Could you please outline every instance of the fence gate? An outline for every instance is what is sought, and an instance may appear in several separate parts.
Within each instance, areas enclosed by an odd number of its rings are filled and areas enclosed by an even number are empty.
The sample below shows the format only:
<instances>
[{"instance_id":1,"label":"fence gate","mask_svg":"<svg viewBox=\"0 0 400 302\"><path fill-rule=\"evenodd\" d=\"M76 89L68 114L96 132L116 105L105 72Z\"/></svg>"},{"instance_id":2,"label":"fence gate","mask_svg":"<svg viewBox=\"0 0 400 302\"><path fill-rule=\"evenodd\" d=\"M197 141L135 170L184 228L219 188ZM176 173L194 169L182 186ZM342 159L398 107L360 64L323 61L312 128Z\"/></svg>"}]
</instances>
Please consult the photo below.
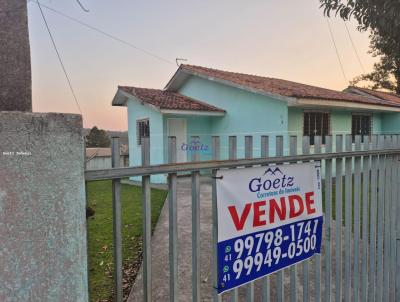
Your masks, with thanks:
<instances>
[{"instance_id":1,"label":"fence gate","mask_svg":"<svg viewBox=\"0 0 400 302\"><path fill-rule=\"evenodd\" d=\"M177 175L181 173L191 173L192 197L192 280L185 283L192 287L192 301L400 301L400 223L396 223L400 213L399 199L400 181L399 169L400 145L400 135L366 136L336 135L338 136L314 137L314 145L310 146L310 137L290 137L276 136L271 141L276 147L272 150L269 136L257 136L257 148L253 148L253 137L245 136L245 158L237 159L237 138L233 135L223 142L229 147L228 158L221 159L221 137L212 137L212 161L199 161L198 154L192 153L192 162L176 163L176 138L170 137L168 143L170 164L160 165L150 165L149 138L143 138L142 149L142 167L119 168L119 143L117 138L113 138L113 169L85 171L86 180L112 179L113 184L115 287L115 301L122 301L121 209L120 200L120 178L142 175L143 229L143 301L151 301L157 288L152 287L150 175L168 174L169 238L169 266L164 268L169 271L169 297L163 297L163 301L181 301L178 284L178 251L179 247L177 209ZM252 166L294 163L319 160L322 165L324 218L322 248L322 253L300 263L219 296L216 294L217 280L216 262L217 220L216 179L212 177L212 229L213 263L211 268L214 282L207 291L201 291L200 254L203 244L200 240L200 176L210 179L218 169L229 169Z\"/></svg>"}]
</instances>

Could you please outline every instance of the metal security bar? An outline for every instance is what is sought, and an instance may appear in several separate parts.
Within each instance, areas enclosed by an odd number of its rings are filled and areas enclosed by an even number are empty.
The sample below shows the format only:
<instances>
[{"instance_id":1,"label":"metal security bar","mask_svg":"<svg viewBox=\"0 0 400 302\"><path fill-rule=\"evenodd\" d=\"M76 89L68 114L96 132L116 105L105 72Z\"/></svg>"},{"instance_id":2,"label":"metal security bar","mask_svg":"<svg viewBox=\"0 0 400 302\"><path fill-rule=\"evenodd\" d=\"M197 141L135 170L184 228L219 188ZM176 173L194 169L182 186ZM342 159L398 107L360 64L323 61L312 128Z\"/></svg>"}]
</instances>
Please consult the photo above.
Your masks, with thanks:
<instances>
[{"instance_id":1,"label":"metal security bar","mask_svg":"<svg viewBox=\"0 0 400 302\"><path fill-rule=\"evenodd\" d=\"M325 136L315 136L311 147L309 137L277 136L273 139L267 136L247 136L239 139L244 145L244 158L238 159L238 137L232 136L223 142L228 150L226 159L221 159L222 137L212 136L212 161L201 161L198 153L192 152L189 163L176 163L176 138L168 137L168 164L150 165L150 138L142 138L142 167L119 168L119 142L117 138L112 139L112 169L85 171L85 180L112 179L114 247L114 262L115 300L119 302L123 299L122 282L121 201L121 177L142 176L143 230L143 301L151 301L157 288L152 286L151 239L151 208L150 175L168 174L169 266L169 295L162 300L178 301L180 296L179 286L178 259L179 244L177 202L178 175L185 174L191 178L192 254L191 300L196 302L203 301L203 297L212 297L213 301L298 301L400 301L400 224L396 222L400 214L399 196L400 192L400 135L354 137L354 143L351 135ZM323 190L324 220L322 253L297 265L280 271L222 295L217 295L217 257L216 253L218 219L215 175L218 169L224 169L303 162L320 160L323 174ZM201 292L202 282L200 256L202 249L200 220L201 208L201 180L211 177L212 195L212 235L209 239L213 246L211 274L213 283L206 292ZM273 152L275 156L271 156L271 143L275 145ZM285 284L285 274L289 282ZM273 292L270 284L274 284Z\"/></svg>"}]
</instances>

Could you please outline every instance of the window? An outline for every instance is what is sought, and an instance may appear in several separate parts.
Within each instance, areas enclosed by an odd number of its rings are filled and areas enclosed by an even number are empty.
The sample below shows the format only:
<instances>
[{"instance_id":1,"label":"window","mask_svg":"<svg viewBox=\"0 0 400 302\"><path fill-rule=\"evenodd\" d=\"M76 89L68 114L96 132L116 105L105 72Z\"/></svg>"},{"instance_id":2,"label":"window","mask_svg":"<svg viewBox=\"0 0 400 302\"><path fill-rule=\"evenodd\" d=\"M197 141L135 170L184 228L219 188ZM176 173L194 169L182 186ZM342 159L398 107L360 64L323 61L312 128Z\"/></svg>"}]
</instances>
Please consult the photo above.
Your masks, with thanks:
<instances>
[{"instance_id":1,"label":"window","mask_svg":"<svg viewBox=\"0 0 400 302\"><path fill-rule=\"evenodd\" d=\"M371 124L372 126L371 119L371 115L365 114L353 114L352 117L352 138L354 143L355 141L355 136L357 135L361 135L361 142L363 142L364 136L368 135L369 137L371 134Z\"/></svg>"},{"instance_id":2,"label":"window","mask_svg":"<svg viewBox=\"0 0 400 302\"><path fill-rule=\"evenodd\" d=\"M141 120L137 120L136 123L137 145L141 145L142 141L141 137L150 137L150 132L149 121L148 119L145 119Z\"/></svg>"},{"instance_id":3,"label":"window","mask_svg":"<svg viewBox=\"0 0 400 302\"><path fill-rule=\"evenodd\" d=\"M325 136L329 135L329 129L330 117L329 113L325 112L313 112L304 112L303 119L304 120L303 127L303 136L310 136L310 144L314 146L314 140L315 136L321 136L323 145L325 142Z\"/></svg>"}]
</instances>

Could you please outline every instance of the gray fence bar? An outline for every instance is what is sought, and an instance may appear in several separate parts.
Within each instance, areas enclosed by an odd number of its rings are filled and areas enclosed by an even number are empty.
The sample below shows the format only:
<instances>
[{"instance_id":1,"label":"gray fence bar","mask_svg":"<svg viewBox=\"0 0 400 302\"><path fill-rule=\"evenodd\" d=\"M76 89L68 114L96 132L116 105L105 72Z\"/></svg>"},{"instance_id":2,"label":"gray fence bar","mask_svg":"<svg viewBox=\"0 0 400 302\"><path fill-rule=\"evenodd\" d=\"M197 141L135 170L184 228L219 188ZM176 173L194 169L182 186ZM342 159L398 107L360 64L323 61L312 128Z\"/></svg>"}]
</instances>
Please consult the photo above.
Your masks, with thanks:
<instances>
[{"instance_id":1,"label":"gray fence bar","mask_svg":"<svg viewBox=\"0 0 400 302\"><path fill-rule=\"evenodd\" d=\"M282 302L284 298L284 270L281 270L276 273L277 279L277 300L278 302ZM283 136L276 136L276 156L283 156L283 152L284 148L283 143Z\"/></svg>"},{"instance_id":2,"label":"gray fence bar","mask_svg":"<svg viewBox=\"0 0 400 302\"><path fill-rule=\"evenodd\" d=\"M336 158L336 166L335 189L335 218L336 222L335 233L335 244L336 266L336 277L335 284L336 288L335 293L335 302L341 302L341 293L342 271L342 208L342 195L343 173L343 158ZM342 152L343 144L343 135L336 135L336 152Z\"/></svg>"},{"instance_id":3,"label":"gray fence bar","mask_svg":"<svg viewBox=\"0 0 400 302\"><path fill-rule=\"evenodd\" d=\"M296 302L297 300L297 273L297 265L292 265L290 268L290 301L292 302ZM293 156L297 154L297 136L292 136L290 137L289 148L289 154Z\"/></svg>"},{"instance_id":4,"label":"gray fence bar","mask_svg":"<svg viewBox=\"0 0 400 302\"><path fill-rule=\"evenodd\" d=\"M392 193L391 226L391 262L390 269L391 267L390 276L390 283L391 293L390 297L391 301L396 301L397 297L396 296L396 268L397 264L396 257L396 238L397 238L396 234L397 216L396 215L398 207L398 188L399 168L398 166L399 158L398 154L393 156L392 177L392 184L391 182L392 189ZM399 149L399 135L394 135L393 140L393 146L392 144L393 149Z\"/></svg>"},{"instance_id":5,"label":"gray fence bar","mask_svg":"<svg viewBox=\"0 0 400 302\"><path fill-rule=\"evenodd\" d=\"M345 161L345 224L344 247L344 254L345 252L344 261L344 302L350 302L351 276L350 277L351 269L351 243L352 221L352 158L346 158ZM352 135L346 135L345 139L345 143L346 151L351 151L352 147ZM337 236L341 236L338 233Z\"/></svg>"},{"instance_id":6,"label":"gray fence bar","mask_svg":"<svg viewBox=\"0 0 400 302\"><path fill-rule=\"evenodd\" d=\"M386 156L379 156L379 171L378 169L379 184L378 189L379 187L378 210L378 216L377 223L378 221L377 230L377 249L376 253L377 261L377 269L376 290L376 302L382 302L383 286L383 247L384 229L383 231L384 223L384 210L385 202L384 204L385 190L385 166L386 162L385 160ZM384 146L384 135L380 135L378 141L378 149L383 148Z\"/></svg>"},{"instance_id":7,"label":"gray fence bar","mask_svg":"<svg viewBox=\"0 0 400 302\"><path fill-rule=\"evenodd\" d=\"M376 281L376 225L377 221L378 189L378 168L379 160L378 156L373 155L371 158L371 183L370 214L370 233L369 231L370 241L369 267L368 286L368 301L375 302L376 285L375 287ZM378 147L378 139L377 135L373 135L372 138L371 148L375 151Z\"/></svg>"},{"instance_id":8,"label":"gray fence bar","mask_svg":"<svg viewBox=\"0 0 400 302\"><path fill-rule=\"evenodd\" d=\"M228 156L230 160L234 160L237 159L237 140L236 136L229 136L229 145ZM234 290L233 288L231 295L231 299L233 302L237 302L239 301L238 290L236 287Z\"/></svg>"},{"instance_id":9,"label":"gray fence bar","mask_svg":"<svg viewBox=\"0 0 400 302\"><path fill-rule=\"evenodd\" d=\"M309 260L305 260L302 265L303 269L303 300L304 302L308 302L309 300ZM308 136L304 136L302 142L302 151L303 155L308 155L310 151L310 139Z\"/></svg>"},{"instance_id":10,"label":"gray fence bar","mask_svg":"<svg viewBox=\"0 0 400 302\"><path fill-rule=\"evenodd\" d=\"M391 189L392 167L393 163L392 156L388 155L390 156L386 156L385 183L384 211L384 231L383 262L383 297L382 301L389 301L389 293L390 289L389 287L390 281L389 277L390 267L390 250L391 252L390 243L390 221L391 217L390 213L391 209ZM385 136L385 144L384 142L386 148L391 148L391 136Z\"/></svg>"},{"instance_id":11,"label":"gray fence bar","mask_svg":"<svg viewBox=\"0 0 400 302\"><path fill-rule=\"evenodd\" d=\"M191 184L192 190L192 302L201 302L200 293L200 229L200 171L193 171L192 174ZM193 150L191 156L191 161L199 161L199 153L197 150ZM192 141L200 139L198 136L193 136Z\"/></svg>"},{"instance_id":12,"label":"gray fence bar","mask_svg":"<svg viewBox=\"0 0 400 302\"><path fill-rule=\"evenodd\" d=\"M395 283L395 301L400 301L400 223L393 222L395 223L395 233L396 231L395 238L396 249L395 262L396 262L395 267L395 274L396 278ZM400 194L400 158L397 154L396 156L396 161L395 165L397 173L397 175L395 179L395 184L397 188L396 192L398 201ZM400 217L400 206L397 201L396 204L396 209L395 213L396 217ZM397 149L400 148L400 138L398 135L397 142Z\"/></svg>"},{"instance_id":13,"label":"gray fence bar","mask_svg":"<svg viewBox=\"0 0 400 302\"><path fill-rule=\"evenodd\" d=\"M354 246L354 251L353 255L354 259L353 280L353 297L352 301L359 301L359 283L360 277L359 266L360 246L359 248L360 228L360 214L361 192L362 185L361 180L361 157L355 157L354 160L354 203L353 201L354 207L354 240L353 238ZM361 136L356 134L355 139L355 150L360 151L361 149Z\"/></svg>"},{"instance_id":14,"label":"gray fence bar","mask_svg":"<svg viewBox=\"0 0 400 302\"><path fill-rule=\"evenodd\" d=\"M232 168L242 166L275 164L287 162L288 163L293 163L301 161L322 160L370 155L382 155L399 154L399 150L388 150L382 149L367 152L363 151L341 152L303 155L248 159L226 160L216 160L196 162L186 162L174 164L164 164L145 167L127 167L111 169L107 169L89 170L85 171L85 179L89 181L91 180L112 179L127 177L149 175L173 173L205 169L211 169Z\"/></svg>"},{"instance_id":15,"label":"gray fence bar","mask_svg":"<svg viewBox=\"0 0 400 302\"><path fill-rule=\"evenodd\" d=\"M213 282L214 286L213 293L213 302L217 302L221 301L221 296L219 296L217 292L218 284L218 267L217 262L218 257L217 253L218 233L218 228L217 201L216 180L216 176L217 170L213 168L212 173L212 223L213 221L212 228L212 232L213 248L212 246L213 254ZM220 156L220 141L219 137L215 136L212 138L213 160L218 160Z\"/></svg>"},{"instance_id":16,"label":"gray fence bar","mask_svg":"<svg viewBox=\"0 0 400 302\"><path fill-rule=\"evenodd\" d=\"M177 206L177 173L170 173L168 176L168 186L169 222L169 266L170 276L169 280L170 292L170 302L178 301L178 239ZM169 163L175 163L177 160L177 156L176 137L168 137L168 159Z\"/></svg>"},{"instance_id":17,"label":"gray fence bar","mask_svg":"<svg viewBox=\"0 0 400 302\"><path fill-rule=\"evenodd\" d=\"M270 300L270 279L269 275L262 279L262 302L269 302ZM269 155L269 137L265 135L262 135L261 138L261 154L260 154L262 158L267 158Z\"/></svg>"},{"instance_id":18,"label":"gray fence bar","mask_svg":"<svg viewBox=\"0 0 400 302\"><path fill-rule=\"evenodd\" d=\"M325 163L325 216L324 220L325 228L325 286L324 301L331 302L331 280L332 276L331 243L331 233L332 211L332 160L326 160ZM325 152L332 152L332 136L325 136Z\"/></svg>"},{"instance_id":19,"label":"gray fence bar","mask_svg":"<svg viewBox=\"0 0 400 302\"><path fill-rule=\"evenodd\" d=\"M249 159L253 157L253 137L251 136L245 136L245 158ZM254 282L250 282L247 289L247 301L252 302L254 301Z\"/></svg>"},{"instance_id":20,"label":"gray fence bar","mask_svg":"<svg viewBox=\"0 0 400 302\"><path fill-rule=\"evenodd\" d=\"M320 302L321 300L321 255L317 253L314 257L315 261L314 263L315 275L315 300L316 302ZM321 136L315 136L314 141L314 153L319 154L320 154L322 150L321 151L322 140Z\"/></svg>"},{"instance_id":21,"label":"gray fence bar","mask_svg":"<svg viewBox=\"0 0 400 302\"><path fill-rule=\"evenodd\" d=\"M367 301L367 285L368 279L367 280L368 257L368 249L369 235L368 231L369 217L369 208L370 182L370 178L371 160L369 156L364 156L362 160L363 169L362 172L362 235L362 249L361 272L361 301ZM363 136L363 150L367 151L370 147L369 144L370 136Z\"/></svg>"},{"instance_id":22,"label":"gray fence bar","mask_svg":"<svg viewBox=\"0 0 400 302\"><path fill-rule=\"evenodd\" d=\"M151 201L150 180L150 176L142 176L142 207L143 211L142 215L143 219L143 284L144 301L149 302L152 300L151 293L151 283L152 278L151 271ZM141 155L142 159L142 166L146 166L150 165L150 141L148 137L144 137L141 139L142 147L142 151Z\"/></svg>"},{"instance_id":23,"label":"gray fence bar","mask_svg":"<svg viewBox=\"0 0 400 302\"><path fill-rule=\"evenodd\" d=\"M113 226L114 258L114 280L115 302L123 302L122 270L122 244L121 221L121 186L120 179L114 179L112 182L112 190L113 212ZM112 137L112 168L118 168L120 163L120 148L119 137Z\"/></svg>"}]
</instances>

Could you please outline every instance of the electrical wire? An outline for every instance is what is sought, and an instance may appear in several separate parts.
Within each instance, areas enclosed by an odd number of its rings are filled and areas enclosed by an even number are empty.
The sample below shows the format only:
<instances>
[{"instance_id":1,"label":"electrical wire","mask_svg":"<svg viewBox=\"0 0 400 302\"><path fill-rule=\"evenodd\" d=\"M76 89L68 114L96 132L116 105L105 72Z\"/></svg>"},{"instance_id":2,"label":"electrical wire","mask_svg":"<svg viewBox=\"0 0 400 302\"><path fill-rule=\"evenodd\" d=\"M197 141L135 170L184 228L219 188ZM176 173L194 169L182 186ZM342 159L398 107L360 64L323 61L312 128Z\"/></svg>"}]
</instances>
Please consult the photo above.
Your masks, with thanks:
<instances>
[{"instance_id":1,"label":"electrical wire","mask_svg":"<svg viewBox=\"0 0 400 302\"><path fill-rule=\"evenodd\" d=\"M356 56L361 68L363 72L364 73L365 73L365 69L360 58L357 50L351 35L347 25L346 21L344 21L344 24L349 38L354 52Z\"/></svg>"},{"instance_id":2,"label":"electrical wire","mask_svg":"<svg viewBox=\"0 0 400 302\"><path fill-rule=\"evenodd\" d=\"M326 18L327 23L329 30L331 39L333 43L334 48L336 53L337 58L342 72L342 74L347 84L349 81L347 77L346 76L342 62L340 58L340 57L336 44L331 27L329 20L329 18Z\"/></svg>"},{"instance_id":3,"label":"electrical wire","mask_svg":"<svg viewBox=\"0 0 400 302\"><path fill-rule=\"evenodd\" d=\"M77 23L83 26L103 35L113 40L121 43L134 49L154 58L155 58L165 63L175 65L175 63L167 59L153 53L137 46L131 43L113 35L93 26L78 19L62 12L45 5L41 4L41 6L53 12ZM30 0L33 2L39 2L36 0Z\"/></svg>"},{"instance_id":4,"label":"electrical wire","mask_svg":"<svg viewBox=\"0 0 400 302\"><path fill-rule=\"evenodd\" d=\"M56 53L61 66L68 83L70 89L77 106L80 113L82 116L82 111L79 102L72 85L71 81L64 64L59 51L57 47L48 23L45 16L41 5L39 1L34 1L37 3L42 17L48 33L53 45L54 49Z\"/></svg>"}]
</instances>

